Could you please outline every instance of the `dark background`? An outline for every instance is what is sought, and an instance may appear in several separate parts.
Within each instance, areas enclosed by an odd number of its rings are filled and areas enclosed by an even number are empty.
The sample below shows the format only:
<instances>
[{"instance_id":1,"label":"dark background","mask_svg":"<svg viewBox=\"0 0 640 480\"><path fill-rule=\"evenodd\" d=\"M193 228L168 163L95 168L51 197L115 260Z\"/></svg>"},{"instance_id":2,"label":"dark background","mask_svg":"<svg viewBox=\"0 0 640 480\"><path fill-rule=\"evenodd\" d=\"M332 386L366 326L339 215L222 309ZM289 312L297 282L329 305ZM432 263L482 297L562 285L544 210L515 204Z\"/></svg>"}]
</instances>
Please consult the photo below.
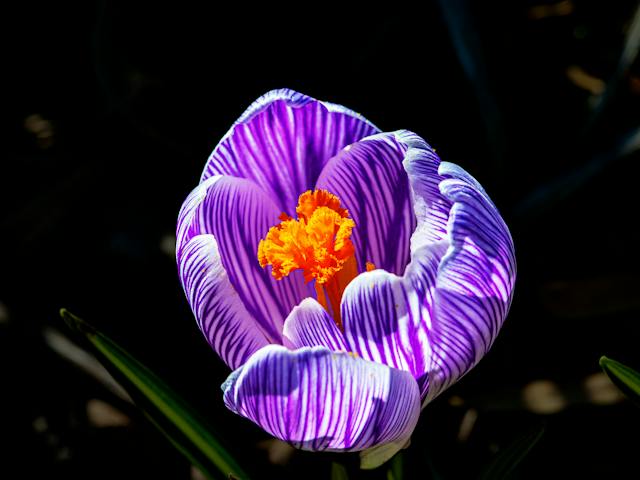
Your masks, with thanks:
<instances>
[{"instance_id":1,"label":"dark background","mask_svg":"<svg viewBox=\"0 0 640 480\"><path fill-rule=\"evenodd\" d=\"M425 1L419 10L399 2L353 8L323 3L309 10L282 5L221 7L214 2L168 4L112 2L25 4L4 14L10 28L6 46L0 179L2 260L0 270L0 478L190 478L190 466L134 408L72 362L65 348L51 349L55 331L69 335L57 312L62 305L105 331L160 374L210 417L231 450L256 478L328 478L330 455L295 452L283 466L268 461L267 434L223 408L219 386L229 372L202 338L182 293L171 251L177 213L184 198L197 183L208 154L237 117L256 98L270 89L285 87L353 108L384 130L411 129L427 139L444 159L464 166L483 184L501 211L514 236L519 270L513 310L491 352L478 367L424 411L409 450L405 452L406 478L474 478L494 454L526 430L546 422L545 436L514 474L515 478L625 478L637 462L640 411L624 400L598 374L598 358L604 354L640 368L638 209L640 71L634 58L621 63L623 52L637 46L630 32L636 1ZM97 399L121 412L97 414L88 406ZM384 479L383 471L362 476Z\"/></svg>"}]
</instances>

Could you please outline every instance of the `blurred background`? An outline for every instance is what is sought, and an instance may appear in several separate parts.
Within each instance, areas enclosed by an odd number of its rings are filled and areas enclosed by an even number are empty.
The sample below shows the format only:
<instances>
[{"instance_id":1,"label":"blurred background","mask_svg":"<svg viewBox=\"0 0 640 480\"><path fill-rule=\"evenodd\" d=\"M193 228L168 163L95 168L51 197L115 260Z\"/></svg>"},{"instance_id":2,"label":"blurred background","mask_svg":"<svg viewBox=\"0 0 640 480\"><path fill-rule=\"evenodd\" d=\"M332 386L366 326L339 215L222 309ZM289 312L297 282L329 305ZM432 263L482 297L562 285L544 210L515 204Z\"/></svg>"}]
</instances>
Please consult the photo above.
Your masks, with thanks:
<instances>
[{"instance_id":1,"label":"blurred background","mask_svg":"<svg viewBox=\"0 0 640 480\"><path fill-rule=\"evenodd\" d=\"M0 280L0 478L176 478L201 478L131 403L93 358L76 344L57 313L63 306L100 328L161 375L210 418L233 454L258 478L328 478L331 455L296 452L224 408L219 387L229 372L198 331L178 281L174 257L176 216L183 200L196 184L209 153L238 116L256 98L272 88L287 87L355 109L384 130L411 129L427 139L444 159L460 164L482 183L501 211L514 236L519 269L513 310L489 355L474 370L424 411L410 447L404 454L406 478L436 479L475 478L483 465L521 433L544 422L544 437L514 473L514 478L630 478L628 470L637 465L640 412L599 372L598 359L603 354L640 368L640 253L637 229L640 128L640 15L637 1L428 0L418 10L398 2L349 10L323 3L310 12L283 6L222 8L214 2L160 4L130 2L24 3L6 13L11 27L4 78L10 80L3 103L0 178L2 262ZM384 478L378 471L361 477Z\"/></svg>"}]
</instances>

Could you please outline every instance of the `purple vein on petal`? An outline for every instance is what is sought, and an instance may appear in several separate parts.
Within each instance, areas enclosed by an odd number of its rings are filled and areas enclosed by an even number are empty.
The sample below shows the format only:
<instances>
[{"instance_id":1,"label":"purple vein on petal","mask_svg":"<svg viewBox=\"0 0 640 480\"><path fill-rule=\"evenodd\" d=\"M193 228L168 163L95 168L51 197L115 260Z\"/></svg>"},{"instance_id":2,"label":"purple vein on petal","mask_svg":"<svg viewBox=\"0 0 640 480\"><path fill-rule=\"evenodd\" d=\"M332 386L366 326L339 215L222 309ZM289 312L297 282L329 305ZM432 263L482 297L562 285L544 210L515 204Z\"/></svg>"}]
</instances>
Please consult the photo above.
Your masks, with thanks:
<instances>
[{"instance_id":1,"label":"purple vein on petal","mask_svg":"<svg viewBox=\"0 0 640 480\"><path fill-rule=\"evenodd\" d=\"M264 234L277 220L279 212L269 197L248 180L231 177L212 177L198 187L188 198L179 216L177 251L194 235L210 234L215 237L224 269L241 302L271 342L280 343L283 323L290 310L304 298L311 295L310 287L305 285L299 271L280 281L276 281L267 270L261 268L257 259L257 245Z\"/></svg>"},{"instance_id":2,"label":"purple vein on petal","mask_svg":"<svg viewBox=\"0 0 640 480\"><path fill-rule=\"evenodd\" d=\"M419 412L419 395L416 383L410 374L342 353L335 353L323 347L303 348L293 351L280 346L271 345L260 350L239 370L233 373L223 386L225 404L233 411L251 420L279 439L285 440L298 448L315 451L358 451L377 445L408 438L416 424Z\"/></svg>"},{"instance_id":3,"label":"purple vein on petal","mask_svg":"<svg viewBox=\"0 0 640 480\"><path fill-rule=\"evenodd\" d=\"M218 247L214 237L206 234L193 236L179 251L178 258L179 273L189 303L194 313L198 325L209 343L230 368L236 368L244 363L254 353L269 342L238 298L221 263Z\"/></svg>"},{"instance_id":4,"label":"purple vein on petal","mask_svg":"<svg viewBox=\"0 0 640 480\"><path fill-rule=\"evenodd\" d=\"M284 345L294 349L304 347L323 346L333 351L348 351L344 338L334 321L328 314L324 308L313 298L307 298L294 308L284 322L283 337Z\"/></svg>"},{"instance_id":5,"label":"purple vein on petal","mask_svg":"<svg viewBox=\"0 0 640 480\"><path fill-rule=\"evenodd\" d=\"M329 161L320 175L316 187L325 189L337 195L349 211L356 224L352 237L356 251L356 256L360 271L364 271L366 262L372 262L376 267L401 275L410 259L410 237L416 226L416 219L411 207L409 180L402 163L407 149L395 139L393 134L384 133L368 137L345 148Z\"/></svg>"},{"instance_id":6,"label":"purple vein on petal","mask_svg":"<svg viewBox=\"0 0 640 480\"><path fill-rule=\"evenodd\" d=\"M345 291L342 304L342 314L348 347L366 358L410 371L419 383L424 405L471 369L489 349L506 316L512 296L515 277L515 258L510 234L495 206L475 179L459 167L441 162L426 142L410 132L394 132L395 137L409 148L403 163L409 176L414 210L418 223L411 240L412 259L402 277L379 271L360 274Z\"/></svg>"},{"instance_id":7,"label":"purple vein on petal","mask_svg":"<svg viewBox=\"0 0 640 480\"><path fill-rule=\"evenodd\" d=\"M301 193L313 187L325 163L343 147L379 131L376 127L360 115L344 107L319 101L290 90L283 89L269 92L251 105L214 149L204 169L201 182L214 175L229 175L251 180L273 198L280 210L291 214Z\"/></svg>"}]
</instances>

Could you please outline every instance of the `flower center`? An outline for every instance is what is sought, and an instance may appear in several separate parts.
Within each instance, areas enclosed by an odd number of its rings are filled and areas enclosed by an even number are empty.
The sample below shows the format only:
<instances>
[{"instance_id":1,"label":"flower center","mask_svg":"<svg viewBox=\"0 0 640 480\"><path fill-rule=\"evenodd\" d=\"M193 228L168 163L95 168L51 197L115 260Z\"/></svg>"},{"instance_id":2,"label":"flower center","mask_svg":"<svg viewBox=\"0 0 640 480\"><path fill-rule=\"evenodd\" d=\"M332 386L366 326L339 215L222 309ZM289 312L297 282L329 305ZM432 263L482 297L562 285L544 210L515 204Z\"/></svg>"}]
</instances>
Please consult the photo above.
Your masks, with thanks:
<instances>
[{"instance_id":1,"label":"flower center","mask_svg":"<svg viewBox=\"0 0 640 480\"><path fill-rule=\"evenodd\" d=\"M294 219L283 213L280 217L282 223L270 228L265 239L261 240L258 246L258 259L262 268L272 265L272 275L278 280L288 275L293 271L301 269L306 282L314 280L319 303L333 316L335 322L341 329L340 308L340 301L346 285L358 275L354 252L354 247L350 237L355 224L346 209L342 208L339 198L325 190L306 191L300 195L296 211L298 219Z\"/></svg>"}]
</instances>

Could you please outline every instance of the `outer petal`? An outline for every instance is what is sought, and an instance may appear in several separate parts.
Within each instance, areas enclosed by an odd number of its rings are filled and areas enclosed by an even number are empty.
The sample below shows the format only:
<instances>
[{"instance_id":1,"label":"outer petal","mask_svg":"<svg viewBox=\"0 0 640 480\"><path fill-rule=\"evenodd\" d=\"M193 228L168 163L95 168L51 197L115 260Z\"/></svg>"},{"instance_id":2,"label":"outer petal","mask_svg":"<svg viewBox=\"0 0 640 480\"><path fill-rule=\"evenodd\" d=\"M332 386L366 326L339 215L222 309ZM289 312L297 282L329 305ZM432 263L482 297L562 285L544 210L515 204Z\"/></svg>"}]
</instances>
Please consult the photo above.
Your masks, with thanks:
<instances>
[{"instance_id":1,"label":"outer petal","mask_svg":"<svg viewBox=\"0 0 640 480\"><path fill-rule=\"evenodd\" d=\"M395 136L409 147L404 161L411 183L418 226L412 238L412 259L403 277L375 271L360 275L346 289L343 297L342 314L348 346L363 357L410 371L418 381L425 404L467 372L488 350L506 316L512 295L515 276L515 260L512 241L508 230L494 205L476 181L459 167L446 163L438 167L439 160L431 148L417 136L408 132L397 132ZM433 186L438 184L441 192L435 192ZM447 205L452 205L450 212L446 212Z\"/></svg>"},{"instance_id":2,"label":"outer petal","mask_svg":"<svg viewBox=\"0 0 640 480\"><path fill-rule=\"evenodd\" d=\"M250 181L231 177L218 176L210 178L195 189L185 202L179 215L177 237L177 257L195 235L210 234L215 237L220 262L237 296L250 316L255 319L256 325L270 342L280 343L283 323L292 308L311 293L298 272L278 282L266 270L261 268L257 259L257 248L259 241L272 225L277 224L279 211L270 198ZM181 277L188 297L192 294L187 288L188 279Z\"/></svg>"},{"instance_id":3,"label":"outer petal","mask_svg":"<svg viewBox=\"0 0 640 480\"><path fill-rule=\"evenodd\" d=\"M406 440L414 429L419 413L419 395L416 383L410 374L343 353L335 353L323 347L305 348L291 351L283 347L271 345L260 350L240 369L232 373L223 386L225 404L233 411L253 421L274 436L302 449L309 450L359 451L376 445Z\"/></svg>"},{"instance_id":4,"label":"outer petal","mask_svg":"<svg viewBox=\"0 0 640 480\"><path fill-rule=\"evenodd\" d=\"M433 353L430 370L432 386L427 401L456 381L476 364L490 348L499 331L509 310L515 285L516 269L514 245L509 231L495 206L477 181L461 168L449 163L443 163L438 170L447 179L440 184L441 192L454 203L448 222L450 246L439 268L433 318Z\"/></svg>"},{"instance_id":5,"label":"outer petal","mask_svg":"<svg viewBox=\"0 0 640 480\"><path fill-rule=\"evenodd\" d=\"M238 297L221 263L217 244L213 235L197 235L189 240L180 250L178 256L179 271L187 297L200 328L210 344L227 365L233 369L239 367L255 352L269 343L266 337L258 328Z\"/></svg>"},{"instance_id":6,"label":"outer petal","mask_svg":"<svg viewBox=\"0 0 640 480\"><path fill-rule=\"evenodd\" d=\"M345 148L329 161L318 179L317 188L323 188L337 195L349 211L356 224L352 237L355 248L360 271L365 271L365 262L372 262L379 268L401 275L410 259L410 237L416 226L416 218L412 210L409 180L402 163L405 156L406 147L396 140L393 134L385 133L366 138Z\"/></svg>"},{"instance_id":7,"label":"outer petal","mask_svg":"<svg viewBox=\"0 0 640 480\"><path fill-rule=\"evenodd\" d=\"M326 162L343 147L379 131L375 126L358 114L338 105L318 101L288 89L270 91L251 105L214 149L205 167L201 182L214 175L228 175L252 180L274 199L280 210L292 214L300 193L312 188Z\"/></svg>"},{"instance_id":8,"label":"outer petal","mask_svg":"<svg viewBox=\"0 0 640 480\"><path fill-rule=\"evenodd\" d=\"M447 239L447 224L452 204L450 200L440 192L439 185L443 178L438 172L440 160L434 149L419 136L409 131L398 131L393 133L399 143L405 146L406 154L402 164L409 178L412 195L412 209L417 219L417 226L411 238L411 256L419 249L424 246L440 242Z\"/></svg>"},{"instance_id":9,"label":"outer petal","mask_svg":"<svg viewBox=\"0 0 640 480\"><path fill-rule=\"evenodd\" d=\"M348 351L343 335L338 328L333 320L322 306L314 299L310 298L306 298L297 306L292 311L285 321L284 325L283 334L284 345L294 349L305 347L322 346L334 351Z\"/></svg>"}]
</instances>

